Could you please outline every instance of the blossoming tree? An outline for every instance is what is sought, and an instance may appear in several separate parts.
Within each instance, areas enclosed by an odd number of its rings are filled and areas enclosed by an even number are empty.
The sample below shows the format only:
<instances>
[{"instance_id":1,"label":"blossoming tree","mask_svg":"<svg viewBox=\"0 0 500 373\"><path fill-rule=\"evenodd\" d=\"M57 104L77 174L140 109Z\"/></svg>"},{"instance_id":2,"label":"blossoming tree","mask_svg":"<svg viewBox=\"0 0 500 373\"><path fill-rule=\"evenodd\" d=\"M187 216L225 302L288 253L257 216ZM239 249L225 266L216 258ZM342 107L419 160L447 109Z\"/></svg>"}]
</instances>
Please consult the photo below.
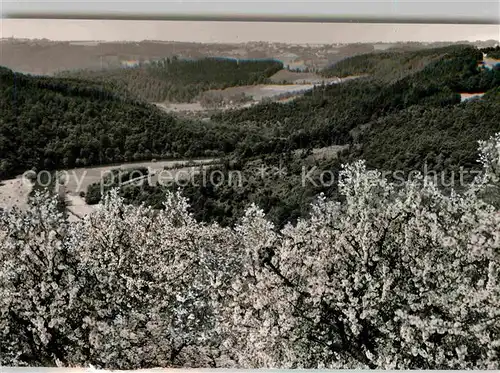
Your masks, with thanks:
<instances>
[{"instance_id":1,"label":"blossoming tree","mask_svg":"<svg viewBox=\"0 0 500 373\"><path fill-rule=\"evenodd\" d=\"M500 135L480 144L484 173L462 193L446 194L422 176L398 186L390 183L377 172L367 170L362 161L344 167L339 187L344 199L338 203L319 196L310 217L277 231L257 206L250 206L240 224L233 229L198 223L187 212L187 201L178 194L170 194L163 211L125 205L115 192L110 193L93 214L76 223L70 223L57 211L57 201L38 194L27 211L8 210L0 218L0 364L5 365L94 365L121 369L156 366L321 368L448 369L499 369L500 347L500 215L495 205L500 167Z\"/></svg>"}]
</instances>

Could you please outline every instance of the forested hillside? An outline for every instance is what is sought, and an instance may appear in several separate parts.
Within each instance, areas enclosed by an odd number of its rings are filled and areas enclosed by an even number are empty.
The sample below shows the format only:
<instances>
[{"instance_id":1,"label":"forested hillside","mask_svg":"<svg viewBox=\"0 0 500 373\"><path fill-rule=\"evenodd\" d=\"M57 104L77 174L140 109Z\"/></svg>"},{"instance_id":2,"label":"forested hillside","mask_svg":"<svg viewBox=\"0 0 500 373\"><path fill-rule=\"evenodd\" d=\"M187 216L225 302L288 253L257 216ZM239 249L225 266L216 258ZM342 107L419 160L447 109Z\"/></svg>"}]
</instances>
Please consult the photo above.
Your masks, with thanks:
<instances>
[{"instance_id":1,"label":"forested hillside","mask_svg":"<svg viewBox=\"0 0 500 373\"><path fill-rule=\"evenodd\" d=\"M372 120L417 104L429 107L442 107L459 103L460 99L459 92L484 92L500 85L500 74L496 71L478 68L478 62L482 60L482 55L477 49L470 47L450 47L445 55L412 74L407 73L402 79L396 79L399 71L394 71L393 83L380 81L377 77L370 76L343 84L319 87L305 96L285 105L276 103L255 106L247 109L229 111L213 116L214 121L230 123L259 123L264 127L272 129L276 138L287 138L290 147L314 147L345 143L351 140L349 131ZM343 62L357 61L357 56ZM420 62L427 58L425 53ZM411 55L418 52L407 52Z\"/></svg>"},{"instance_id":2,"label":"forested hillside","mask_svg":"<svg viewBox=\"0 0 500 373\"><path fill-rule=\"evenodd\" d=\"M268 78L283 68L282 62L271 60L242 60L215 58L207 58L196 60L179 59L174 57L165 59L134 67L105 70L87 70L63 72L58 75L65 77L76 77L113 85L124 92L129 92L144 100L151 102L190 102L203 92L212 89L222 89L233 86L249 85L268 82Z\"/></svg>"},{"instance_id":3,"label":"forested hillside","mask_svg":"<svg viewBox=\"0 0 500 373\"><path fill-rule=\"evenodd\" d=\"M76 79L44 78L24 75L2 68L0 72L0 131L0 177L12 176L31 168L48 169L67 168L157 158L171 158L201 156L232 152L241 136L254 134L258 136L257 129L207 123L196 123L175 118L162 112L152 105L124 97L119 92L109 90L109 86Z\"/></svg>"},{"instance_id":4,"label":"forested hillside","mask_svg":"<svg viewBox=\"0 0 500 373\"><path fill-rule=\"evenodd\" d=\"M476 55L478 59L482 59L481 53L473 47L466 45L454 45L449 46L410 51L399 51L377 52L367 54L363 54L344 59L323 70L322 73L325 76L337 76L342 77L346 76L368 74L384 81L392 82L399 79L416 72L422 69L429 64L439 60L445 56L460 55L467 54Z\"/></svg>"},{"instance_id":5,"label":"forested hillside","mask_svg":"<svg viewBox=\"0 0 500 373\"><path fill-rule=\"evenodd\" d=\"M422 170L425 164L431 170L438 172L459 172L460 167L469 170L478 167L477 158L475 152L478 140L483 139L500 130L500 102L499 87L486 93L481 100L473 100L445 108L433 107L427 107L423 105L414 106L370 123L357 140L362 144L362 150L353 155L367 160L367 164L372 167L388 170Z\"/></svg>"},{"instance_id":6,"label":"forested hillside","mask_svg":"<svg viewBox=\"0 0 500 373\"><path fill-rule=\"evenodd\" d=\"M247 204L254 201L264 208L274 222L280 226L307 213L310 202L320 191L331 197L336 195L335 183L330 187L298 186L304 165L317 168L316 179L322 170L338 171L342 162L365 158L369 167L407 172L425 165L437 171L455 171L462 167L473 169L478 166L474 154L477 141L488 137L500 129L499 71L480 67L482 52L470 46L455 46L426 51L377 53L364 56L375 66L368 76L337 85L319 86L292 102L261 104L245 109L224 111L212 116L210 121L197 122L166 115L147 103L133 99L121 89L115 89L117 81L88 81L80 79L31 77L2 70L2 107L0 151L7 156L2 158L1 169L5 177L33 167L54 169L158 158L172 158L202 156L228 156L218 169L224 175L234 169L247 175L247 183L239 189L225 185L204 187L185 186L184 191L192 200L192 212L201 220L218 222L230 225L237 222ZM170 60L162 67L151 68L163 79L174 71L187 73L185 77L173 78L174 84L195 83L198 69L195 62ZM146 202L160 208L165 188L158 186L128 187L123 192L129 202ZM235 70L217 72L210 69L225 63L234 68L236 62L204 60L200 64L212 72L198 88L203 89L210 78L217 84L238 84ZM348 149L327 159L304 161L311 149L332 146L345 145ZM287 174L277 178L255 178L257 166L277 166L279 162L287 169ZM337 63L327 74L349 67L349 74L369 72L356 70L361 66L358 56ZM264 66L271 70L278 67L275 63L258 62L245 68L247 78ZM487 92L481 100L461 103L460 93ZM392 60L405 62L389 76L380 69ZM142 68L123 70L125 74L149 70Z\"/></svg>"},{"instance_id":7,"label":"forested hillside","mask_svg":"<svg viewBox=\"0 0 500 373\"><path fill-rule=\"evenodd\" d=\"M236 151L239 161L238 165L219 169L227 177L230 170L241 170L247 177L247 183L241 188L223 186L217 187L198 187L188 186L182 189L192 202L192 211L198 219L232 225L238 221L245 206L252 201L263 207L271 220L280 226L305 214L314 196L321 192L333 198L337 193L335 183L331 186L301 185L302 166L317 167L312 177L317 181L321 171L329 170L338 173L341 163L361 158L366 159L369 167L401 172L405 176L411 171L424 171L424 165L429 171L444 172L449 177L459 178L460 167L468 172L478 167L475 151L478 140L487 138L500 130L500 100L498 92L500 85L500 72L478 67L482 54L473 47L454 47L441 50L447 53L413 73L405 73L403 78L390 83L373 77L367 77L339 85L323 86L288 104L275 103L221 113L212 117L213 121L236 125L254 125L261 128L265 141L249 136L242 139ZM308 149L348 143L351 149L327 160L318 160L308 164L304 159L285 155L295 149ZM124 195L129 202L146 201L160 207L165 187L148 187L147 191L129 187ZM287 175L276 178L269 176L263 179L255 176L255 160L268 165L277 165L280 161L287 170ZM461 103L459 92L486 92L484 99ZM472 173L464 174L464 179L471 181ZM430 52L416 52L422 54L425 61Z\"/></svg>"}]
</instances>

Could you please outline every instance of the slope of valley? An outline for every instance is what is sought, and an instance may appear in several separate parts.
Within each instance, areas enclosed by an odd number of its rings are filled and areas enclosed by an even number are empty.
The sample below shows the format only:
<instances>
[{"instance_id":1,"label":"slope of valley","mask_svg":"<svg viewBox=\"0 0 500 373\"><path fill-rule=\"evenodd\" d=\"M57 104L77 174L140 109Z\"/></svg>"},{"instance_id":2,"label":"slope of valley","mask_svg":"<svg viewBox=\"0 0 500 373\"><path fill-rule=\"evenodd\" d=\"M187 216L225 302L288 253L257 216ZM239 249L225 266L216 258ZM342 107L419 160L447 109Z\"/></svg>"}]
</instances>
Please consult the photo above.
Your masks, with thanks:
<instances>
[{"instance_id":1,"label":"slope of valley","mask_svg":"<svg viewBox=\"0 0 500 373\"><path fill-rule=\"evenodd\" d=\"M460 166L474 168L477 163L474 158L476 141L486 138L498 130L498 89L500 82L498 70L480 67L484 53L473 47L462 45L414 51L377 53L345 59L324 70L319 74L286 72L278 62L269 60L241 62L222 59L203 59L196 61L169 59L145 66L121 70L67 72L56 78L28 76L1 69L1 109L4 114L0 123L0 150L3 155L0 165L0 175L4 178L15 176L29 169L50 170L165 159L187 159L195 157L223 157L222 166L211 166L223 174L236 169L249 177L242 189L186 186L182 189L194 201L192 209L199 219L234 225L247 203L256 202L265 207L277 224L283 224L307 213L307 205L320 191L334 197L335 187L301 186L301 165L318 166L315 177L323 170L338 170L343 161L365 157L371 167L408 171L426 164L441 170L455 170ZM250 107L237 109L222 105L227 100L240 99L244 107L247 101L245 84L288 78L288 87L300 87L300 78L315 81L301 97L292 96L287 102L255 102ZM183 102L202 97L206 100L199 116L172 115L169 105L158 108L146 101L159 92L160 98ZM128 185L123 191L133 203L141 201L160 207L166 186L144 185ZM274 166L283 163L289 172L285 177L271 180L255 178L257 164ZM342 146L342 150L317 160L308 156L314 149ZM486 93L481 100L461 103L461 94ZM226 97L209 97L229 89L234 91ZM421 127L416 138L412 130ZM358 76L355 80L344 79L350 76ZM233 87L220 90L213 88Z\"/></svg>"},{"instance_id":2,"label":"slope of valley","mask_svg":"<svg viewBox=\"0 0 500 373\"><path fill-rule=\"evenodd\" d=\"M494 370L500 368L500 65L491 62L500 50L469 45L372 49L359 44L355 53L315 72L291 71L284 62L266 58L248 61L217 58L162 58L152 63L68 71L54 76L30 75L0 67L0 366L15 371L85 367L86 371L149 369L186 370L285 369L358 370ZM60 62L62 67L72 67L78 54ZM96 45L71 46L95 51Z\"/></svg>"}]
</instances>

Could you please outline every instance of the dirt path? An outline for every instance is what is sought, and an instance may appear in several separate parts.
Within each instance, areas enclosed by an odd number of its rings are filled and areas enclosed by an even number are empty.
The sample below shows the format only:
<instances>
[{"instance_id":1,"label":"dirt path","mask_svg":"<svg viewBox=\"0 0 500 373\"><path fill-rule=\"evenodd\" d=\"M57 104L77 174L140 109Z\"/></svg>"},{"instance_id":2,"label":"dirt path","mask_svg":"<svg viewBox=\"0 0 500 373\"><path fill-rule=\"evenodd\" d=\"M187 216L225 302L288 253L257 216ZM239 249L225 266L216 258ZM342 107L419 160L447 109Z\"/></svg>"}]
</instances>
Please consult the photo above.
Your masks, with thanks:
<instances>
[{"instance_id":1,"label":"dirt path","mask_svg":"<svg viewBox=\"0 0 500 373\"><path fill-rule=\"evenodd\" d=\"M212 159L185 160L180 160L158 161L154 162L150 161L142 162L126 163L95 167L81 168L66 170L61 172L67 179L65 183L67 192L76 195L78 195L81 191L86 192L89 185L100 181L102 177L112 169L122 168L127 169L144 167L149 168L150 172L158 173L166 167L171 168L175 167L180 168L185 167L190 161L196 165L210 163L214 160Z\"/></svg>"},{"instance_id":2,"label":"dirt path","mask_svg":"<svg viewBox=\"0 0 500 373\"><path fill-rule=\"evenodd\" d=\"M206 109L202 107L200 103L196 102L194 103L153 103L157 106L163 110L167 112L181 113L184 112L197 112L206 111Z\"/></svg>"},{"instance_id":3,"label":"dirt path","mask_svg":"<svg viewBox=\"0 0 500 373\"><path fill-rule=\"evenodd\" d=\"M66 194L66 199L67 209L69 213L69 218L68 216L69 221L76 221L82 219L86 215L90 214L94 211L94 207L86 204L85 200L80 196L69 194Z\"/></svg>"},{"instance_id":4,"label":"dirt path","mask_svg":"<svg viewBox=\"0 0 500 373\"><path fill-rule=\"evenodd\" d=\"M28 198L31 191L32 187L27 180L23 179L22 177L17 177L19 178L2 181L0 181L0 208L7 209L11 208L15 206L22 209L26 208L28 204Z\"/></svg>"},{"instance_id":5,"label":"dirt path","mask_svg":"<svg viewBox=\"0 0 500 373\"><path fill-rule=\"evenodd\" d=\"M214 159L199 159L197 160L182 160L150 162L140 162L119 164L104 166L66 170L64 175L68 177L64 193L70 215L70 221L75 221L92 212L94 207L86 204L85 200L79 195L80 191L86 192L89 185L100 181L102 177L108 170L119 168L133 168L144 167L149 168L152 175L151 179L155 184L160 175L164 181L190 176L199 165L212 163ZM29 195L32 190L32 186L29 181L20 176L14 179L0 181L0 209L9 209L15 206L22 209L27 208ZM164 172L162 172L166 166L169 169ZM195 166L186 166L191 163Z\"/></svg>"},{"instance_id":6,"label":"dirt path","mask_svg":"<svg viewBox=\"0 0 500 373\"><path fill-rule=\"evenodd\" d=\"M96 207L87 204L84 198L79 195L80 191L86 192L88 186L93 183L99 182L104 174L111 169L121 168L127 168L148 167L151 174L145 177L140 177L123 183L123 185L143 182L147 183L150 182L154 184L161 178L162 183L172 180L184 179L191 176L196 173L199 166L212 163L214 159L203 159L201 160L185 160L169 161L151 162L129 163L124 164L90 168L67 170L69 178L66 182L66 187L64 191L65 198L70 221L76 221L93 212ZM185 166L192 162L194 166ZM168 167L167 171L164 167Z\"/></svg>"}]
</instances>

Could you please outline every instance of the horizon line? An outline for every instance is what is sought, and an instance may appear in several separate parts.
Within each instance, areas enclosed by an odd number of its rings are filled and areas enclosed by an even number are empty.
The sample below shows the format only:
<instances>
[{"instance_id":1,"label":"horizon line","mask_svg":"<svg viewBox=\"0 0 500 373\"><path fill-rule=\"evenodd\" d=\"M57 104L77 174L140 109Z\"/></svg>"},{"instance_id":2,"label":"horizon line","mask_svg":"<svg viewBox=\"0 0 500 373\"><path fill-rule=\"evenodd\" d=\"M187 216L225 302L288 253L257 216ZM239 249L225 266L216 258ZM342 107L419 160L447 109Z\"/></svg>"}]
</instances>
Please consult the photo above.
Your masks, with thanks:
<instances>
[{"instance_id":1,"label":"horizon line","mask_svg":"<svg viewBox=\"0 0 500 373\"><path fill-rule=\"evenodd\" d=\"M161 15L149 13L126 13L104 12L95 13L91 12L86 13L60 12L55 13L51 12L8 12L1 17L4 19L36 19L99 20L168 21L208 21L239 22L314 23L341 23L350 24L354 23L371 24L438 24L449 25L453 24L470 25L500 25L500 16L494 16L486 18L468 17L447 18L443 17L367 17L335 16L314 15L306 16L284 15L285 16L253 15L236 15L208 14L204 15L178 14Z\"/></svg>"},{"instance_id":2,"label":"horizon line","mask_svg":"<svg viewBox=\"0 0 500 373\"><path fill-rule=\"evenodd\" d=\"M282 42L272 42L263 40L242 42L214 42L182 41L154 39L144 39L139 41L127 40L100 40L96 39L80 40L59 40L44 38L30 38L10 36L8 37L1 37L0 41L12 39L14 40L29 41L47 41L57 43L83 43L87 42L102 43L129 43L136 44L146 42L173 43L186 44L217 44L238 45L258 43L294 45L304 46L325 45L347 45L366 44L370 45L377 44L386 44L390 45L397 44L438 44L442 43L457 44L464 42L469 43L494 41L495 42L500 43L500 39L487 39L465 40L453 41L449 40L429 41L415 41L407 40L389 41L358 42L336 43L304 43Z\"/></svg>"}]
</instances>

